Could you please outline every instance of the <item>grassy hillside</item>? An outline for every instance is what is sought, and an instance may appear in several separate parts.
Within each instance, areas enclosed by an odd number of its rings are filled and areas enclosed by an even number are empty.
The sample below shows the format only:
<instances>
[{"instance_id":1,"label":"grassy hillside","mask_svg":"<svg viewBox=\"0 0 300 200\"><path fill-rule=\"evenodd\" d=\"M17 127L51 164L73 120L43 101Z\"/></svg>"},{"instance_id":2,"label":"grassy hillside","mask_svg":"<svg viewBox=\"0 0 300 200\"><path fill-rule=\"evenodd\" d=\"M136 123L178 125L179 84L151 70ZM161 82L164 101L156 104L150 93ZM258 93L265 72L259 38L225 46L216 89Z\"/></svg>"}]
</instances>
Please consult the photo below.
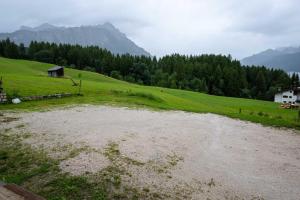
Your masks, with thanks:
<instances>
[{"instance_id":1,"label":"grassy hillside","mask_svg":"<svg viewBox=\"0 0 300 200\"><path fill-rule=\"evenodd\" d=\"M59 99L25 102L18 105L0 105L0 110L11 109L42 109L57 105L78 104L105 104L103 103L131 106L144 106L157 109L180 110L195 112L208 112L260 123L267 125L290 127L300 129L300 123L298 120L298 110L288 110L280 109L277 103L256 100L215 96L194 92L136 85L114 79L95 73L70 69L65 69L66 76L71 77L78 81L78 74L81 73L83 82L82 91L85 96ZM47 77L47 69L54 65L29 61L0 58L0 76L3 76L4 82L4 89L9 94L16 93L21 96L43 95L56 93L67 92L76 93L79 89L73 86L71 81L67 78L53 78Z\"/></svg>"}]
</instances>

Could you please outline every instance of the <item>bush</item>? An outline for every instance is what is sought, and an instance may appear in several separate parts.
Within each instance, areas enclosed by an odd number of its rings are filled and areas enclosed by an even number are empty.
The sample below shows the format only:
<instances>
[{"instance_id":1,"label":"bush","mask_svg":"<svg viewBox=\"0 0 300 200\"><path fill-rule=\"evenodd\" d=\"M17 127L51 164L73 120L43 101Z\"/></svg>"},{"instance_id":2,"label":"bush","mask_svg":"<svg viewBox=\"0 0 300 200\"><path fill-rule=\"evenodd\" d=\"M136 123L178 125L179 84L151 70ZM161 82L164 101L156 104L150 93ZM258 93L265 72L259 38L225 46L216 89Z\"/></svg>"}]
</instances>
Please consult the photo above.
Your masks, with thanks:
<instances>
[{"instance_id":1,"label":"bush","mask_svg":"<svg viewBox=\"0 0 300 200\"><path fill-rule=\"evenodd\" d=\"M260 111L261 112L258 112L259 117L260 116L263 116L264 114L264 113Z\"/></svg>"},{"instance_id":2,"label":"bush","mask_svg":"<svg viewBox=\"0 0 300 200\"><path fill-rule=\"evenodd\" d=\"M87 71L95 72L95 68L94 68L87 66L82 70Z\"/></svg>"},{"instance_id":3,"label":"bush","mask_svg":"<svg viewBox=\"0 0 300 200\"><path fill-rule=\"evenodd\" d=\"M111 90L111 94L112 93L116 95L124 95L128 96L139 97L154 101L160 102L164 101L162 99L150 93L138 92L133 92L130 90L126 91L116 90Z\"/></svg>"},{"instance_id":4,"label":"bush","mask_svg":"<svg viewBox=\"0 0 300 200\"><path fill-rule=\"evenodd\" d=\"M111 77L117 79L121 80L122 78L122 77L119 71L112 71L110 75Z\"/></svg>"},{"instance_id":5,"label":"bush","mask_svg":"<svg viewBox=\"0 0 300 200\"><path fill-rule=\"evenodd\" d=\"M7 97L8 101L9 101L15 98L20 98L21 97L19 93L19 90L15 89L13 89L11 93L7 93Z\"/></svg>"}]
</instances>

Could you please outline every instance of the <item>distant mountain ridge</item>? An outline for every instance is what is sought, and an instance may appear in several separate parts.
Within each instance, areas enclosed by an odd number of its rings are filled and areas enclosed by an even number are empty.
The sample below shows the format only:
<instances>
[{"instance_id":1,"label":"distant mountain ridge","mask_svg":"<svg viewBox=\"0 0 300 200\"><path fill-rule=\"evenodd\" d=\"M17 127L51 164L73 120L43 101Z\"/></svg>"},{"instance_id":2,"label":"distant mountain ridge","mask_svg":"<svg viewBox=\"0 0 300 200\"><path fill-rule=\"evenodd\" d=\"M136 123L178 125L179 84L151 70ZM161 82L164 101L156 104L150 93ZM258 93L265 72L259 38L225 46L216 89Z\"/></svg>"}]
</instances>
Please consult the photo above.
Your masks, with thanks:
<instances>
[{"instance_id":1,"label":"distant mountain ridge","mask_svg":"<svg viewBox=\"0 0 300 200\"><path fill-rule=\"evenodd\" d=\"M102 25L89 26L71 27L59 27L46 23L36 27L21 26L20 30L10 33L0 33L0 39L4 39L8 38L18 44L23 43L28 47L31 41L36 41L40 42L42 41L54 43L72 44L76 44L84 46L98 46L102 48L105 48L115 54L124 54L128 53L132 55L141 55L150 56L150 54L142 48L138 46L132 41L128 39L126 35L120 31L110 23L105 23Z\"/></svg>"},{"instance_id":2,"label":"distant mountain ridge","mask_svg":"<svg viewBox=\"0 0 300 200\"><path fill-rule=\"evenodd\" d=\"M292 71L293 72L300 72L300 46L298 47L283 47L275 49L269 49L249 57L247 57L241 60L242 65L263 65L267 67L278 68L282 69L288 72Z\"/></svg>"}]
</instances>

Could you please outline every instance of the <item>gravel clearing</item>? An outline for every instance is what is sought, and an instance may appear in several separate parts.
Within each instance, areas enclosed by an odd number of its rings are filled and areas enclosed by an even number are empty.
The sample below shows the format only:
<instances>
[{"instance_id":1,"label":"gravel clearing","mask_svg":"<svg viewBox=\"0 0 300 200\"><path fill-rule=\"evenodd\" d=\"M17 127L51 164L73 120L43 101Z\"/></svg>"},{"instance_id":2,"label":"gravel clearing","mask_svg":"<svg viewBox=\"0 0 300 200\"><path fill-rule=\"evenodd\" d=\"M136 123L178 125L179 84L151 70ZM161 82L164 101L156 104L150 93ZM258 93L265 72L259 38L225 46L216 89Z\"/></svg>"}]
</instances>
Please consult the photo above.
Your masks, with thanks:
<instances>
[{"instance_id":1,"label":"gravel clearing","mask_svg":"<svg viewBox=\"0 0 300 200\"><path fill-rule=\"evenodd\" d=\"M90 173L94 174L115 162L119 166L125 168L127 172L122 178L122 183L146 190L155 191L166 194L165 198L192 199L282 199L299 200L300 194L300 131L273 128L229 118L213 114L199 114L176 111L159 112L140 109L134 109L103 106L83 106L66 109L43 112L21 113L5 113L6 116L18 118L18 120L7 123L1 123L0 128L4 130L11 128L21 134L31 134L23 141L37 148L42 148L48 151L50 156L61 159L60 167L65 171L75 175Z\"/></svg>"}]
</instances>

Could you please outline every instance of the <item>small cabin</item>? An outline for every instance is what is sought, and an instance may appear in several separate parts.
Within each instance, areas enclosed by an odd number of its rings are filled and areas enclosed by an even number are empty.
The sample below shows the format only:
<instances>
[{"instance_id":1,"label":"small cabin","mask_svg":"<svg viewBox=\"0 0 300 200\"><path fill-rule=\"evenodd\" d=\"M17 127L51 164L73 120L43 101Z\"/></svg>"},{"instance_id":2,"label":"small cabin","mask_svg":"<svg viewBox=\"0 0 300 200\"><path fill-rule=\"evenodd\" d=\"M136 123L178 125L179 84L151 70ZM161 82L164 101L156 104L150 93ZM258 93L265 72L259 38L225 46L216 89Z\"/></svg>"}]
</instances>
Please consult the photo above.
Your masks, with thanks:
<instances>
[{"instance_id":1,"label":"small cabin","mask_svg":"<svg viewBox=\"0 0 300 200\"><path fill-rule=\"evenodd\" d=\"M51 77L63 77L64 75L64 68L60 66L57 66L53 67L49 69L48 70L48 76Z\"/></svg>"},{"instance_id":2,"label":"small cabin","mask_svg":"<svg viewBox=\"0 0 300 200\"><path fill-rule=\"evenodd\" d=\"M284 91L279 93L275 94L274 102L280 103L297 104L299 105L300 103L300 88L296 88L296 89Z\"/></svg>"}]
</instances>

